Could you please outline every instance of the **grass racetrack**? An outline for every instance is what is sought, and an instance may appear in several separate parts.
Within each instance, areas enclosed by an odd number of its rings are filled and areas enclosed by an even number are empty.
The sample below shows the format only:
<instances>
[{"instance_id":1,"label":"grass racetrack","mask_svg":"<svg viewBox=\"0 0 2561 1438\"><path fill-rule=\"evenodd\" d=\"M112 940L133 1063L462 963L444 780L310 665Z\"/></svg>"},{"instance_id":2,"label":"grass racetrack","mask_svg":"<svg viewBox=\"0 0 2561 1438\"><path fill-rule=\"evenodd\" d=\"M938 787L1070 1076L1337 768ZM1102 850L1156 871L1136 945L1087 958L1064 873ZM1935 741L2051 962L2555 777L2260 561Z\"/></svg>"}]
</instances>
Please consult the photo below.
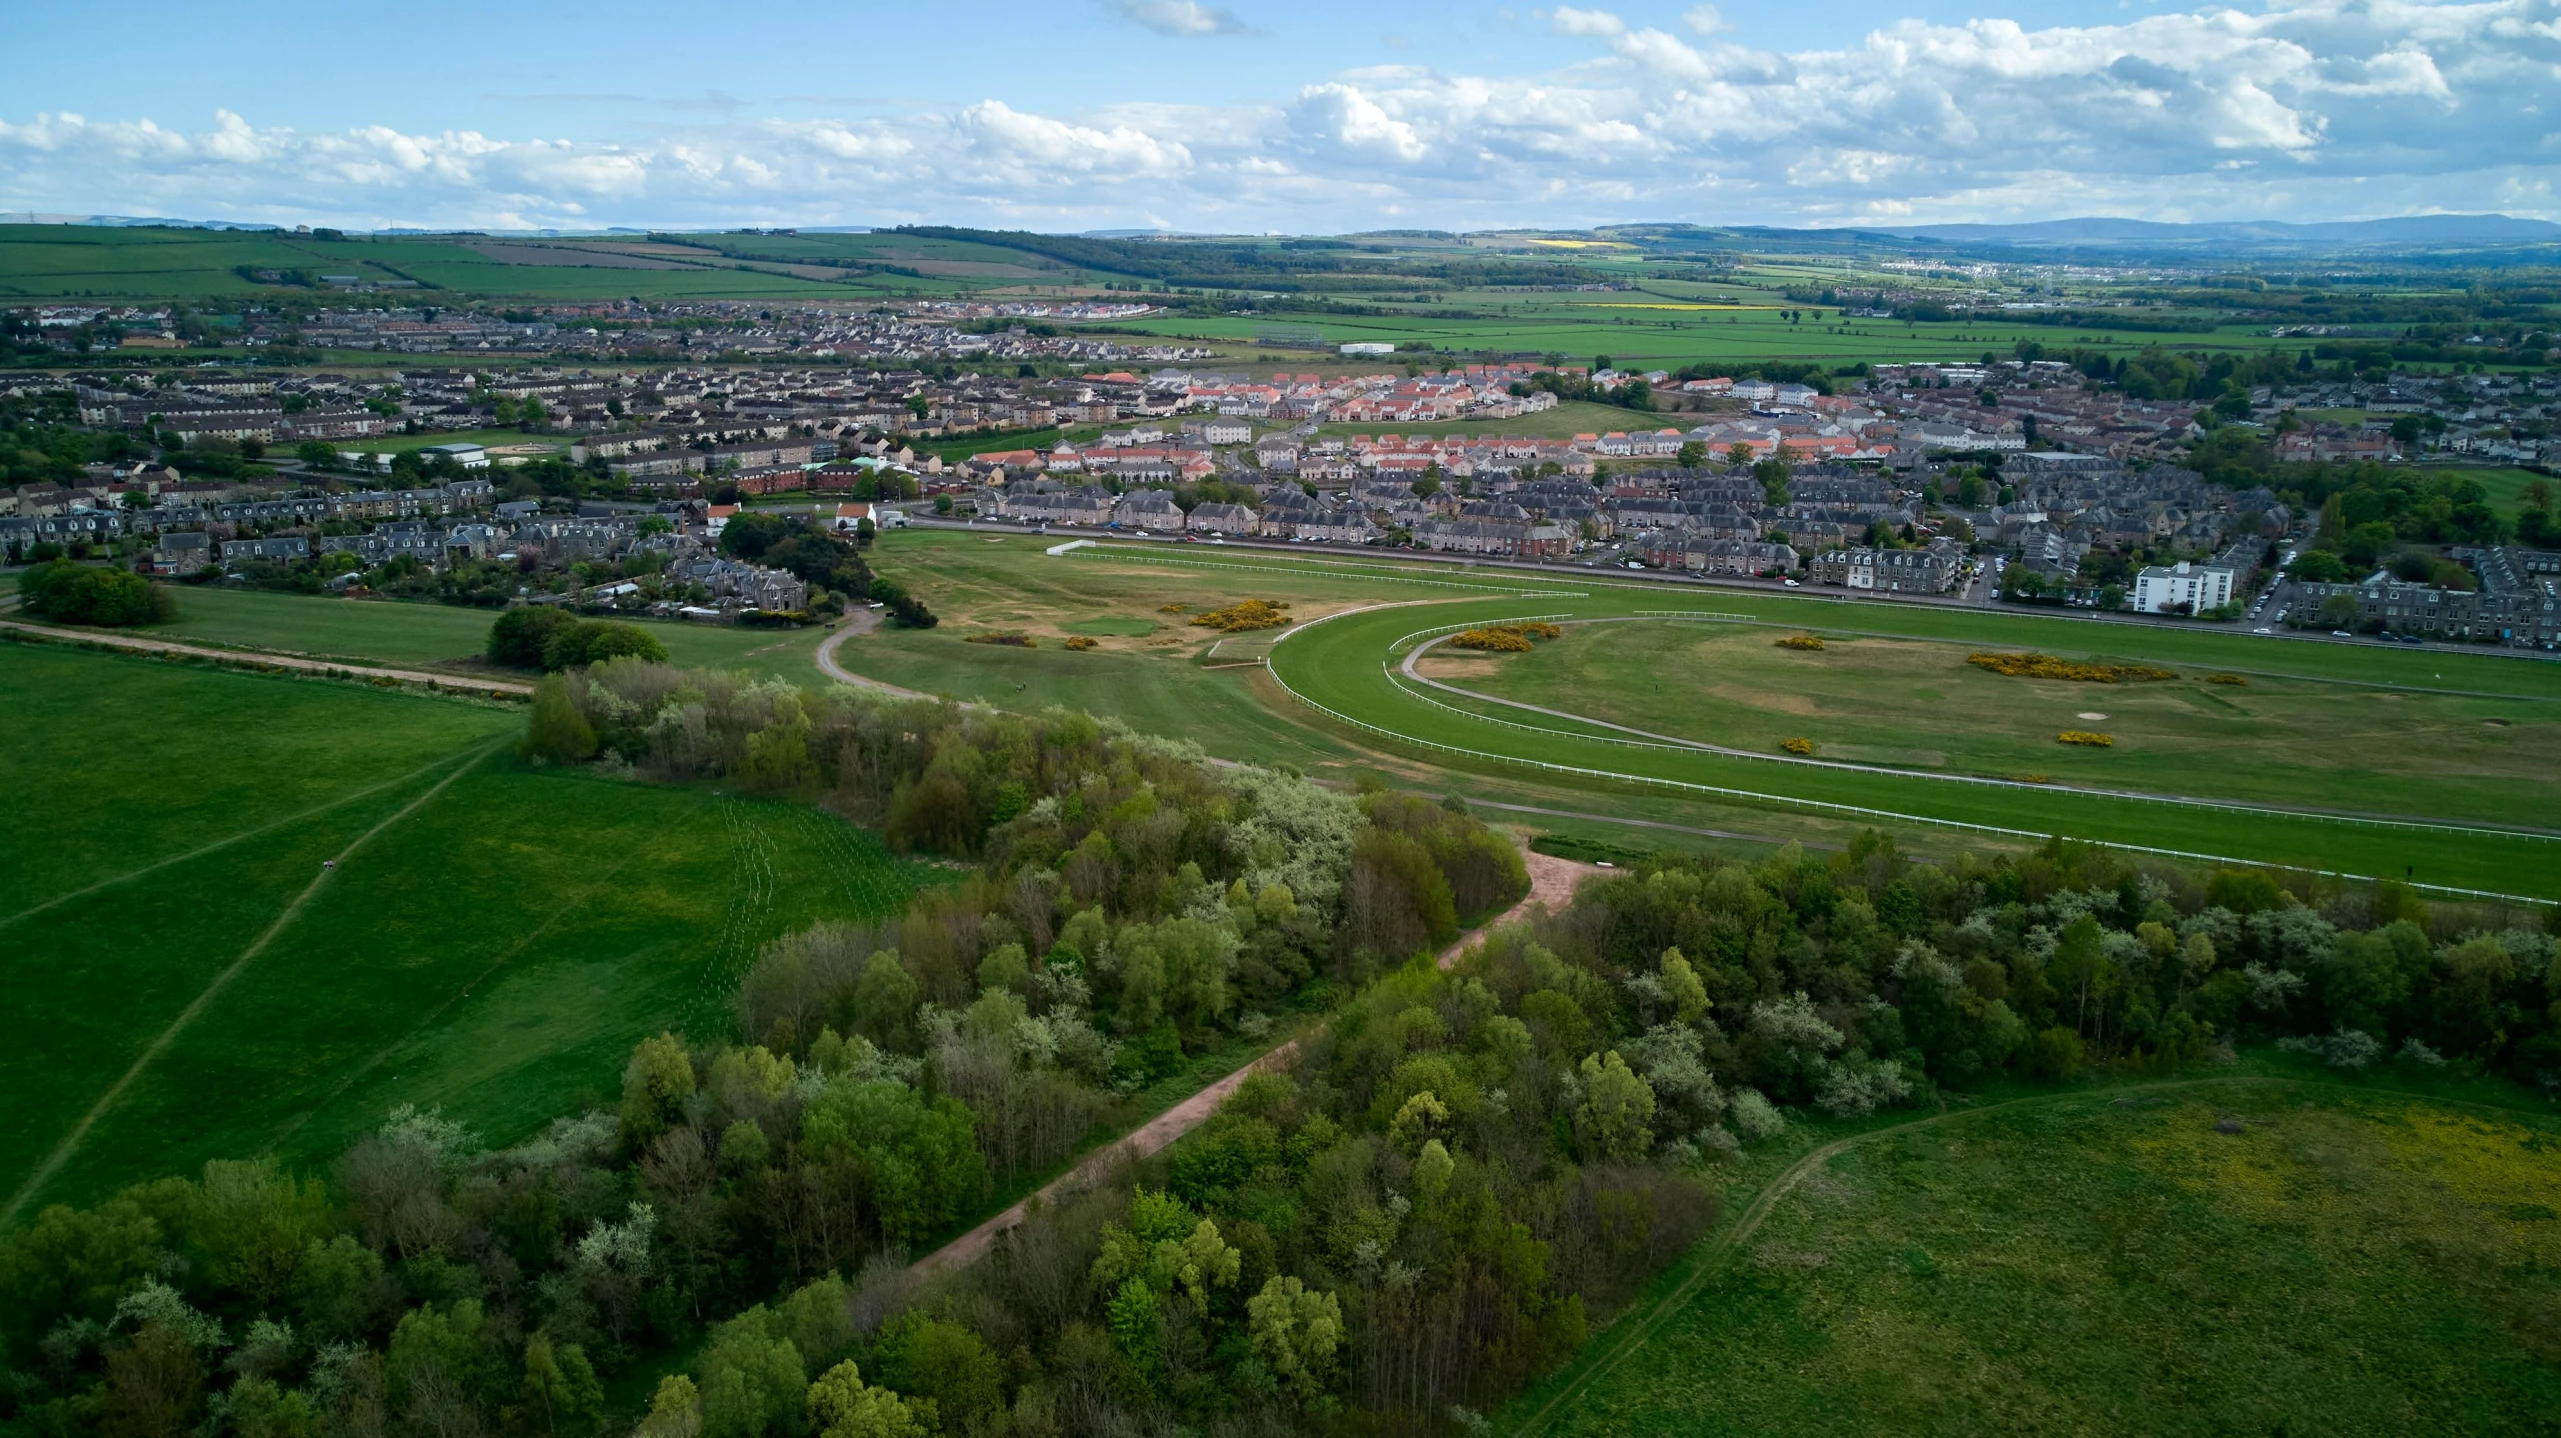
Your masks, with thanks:
<instances>
[{"instance_id":1,"label":"grass racetrack","mask_svg":"<svg viewBox=\"0 0 2561 1438\"><path fill-rule=\"evenodd\" d=\"M2548 1431L2561 1393L2561 1138L2551 1118L2393 1093L2390 1075L2363 1083L2238 1076L2089 1090L1915 1118L1813 1148L1814 1133L1762 1164L1721 1227L1569 1368L1513 1404L1497 1428L1519 1434L2319 1432L2349 1434Z\"/></svg>"},{"instance_id":2,"label":"grass racetrack","mask_svg":"<svg viewBox=\"0 0 2561 1438\"><path fill-rule=\"evenodd\" d=\"M2546 900L2561 894L2561 841L2544 833L2561 797L2561 665L2533 659L2253 636L2230 628L2119 623L2001 610L1669 584L1606 572L1415 563L1376 551L1111 541L1050 557L1061 536L912 530L883 538L882 549L946 617L940 629L864 634L837 651L848 669L899 685L1023 710L1063 702L1201 743L1221 756L1343 766L1380 754L1455 773L1590 788L1600 809L1649 793L1860 822L1928 825L2005 842L2054 835L2217 860L2276 864ZM1423 660L1465 689L1561 712L1545 714L1436 689L1394 671L1417 644L1469 625L1534 615L1578 622L1528 656ZM2175 668L2174 683L2095 684L1995 676L1964 662L1978 648ZM1198 610L1254 596L1292 604L1289 628L1222 638L1160 611L1167 602ZM1063 652L1065 635L1135 629L1137 619L1162 623L1155 634L1106 637L1092 652ZM2093 752L2054 742L2066 728L2115 733L2117 745ZM1780 763L1780 739L1814 737L1822 765ZM1800 631L1830 636L1822 653L1778 650L1772 639ZM1035 650L964 642L999 628L1033 635ZM2215 672L2246 678L2239 686L2202 683Z\"/></svg>"},{"instance_id":3,"label":"grass racetrack","mask_svg":"<svg viewBox=\"0 0 2561 1438\"><path fill-rule=\"evenodd\" d=\"M0 645L0 692L24 737L0 761L21 819L0 836L0 964L13 998L0 1012L0 1207L91 1200L124 1183L220 1158L271 1152L294 1162L326 1157L397 1102L439 1107L501 1142L613 1092L632 1041L665 1025L709 1033L725 1024L728 990L764 939L815 919L892 911L931 871L891 859L872 837L809 808L520 766L506 751L522 710L42 646Z\"/></svg>"}]
</instances>

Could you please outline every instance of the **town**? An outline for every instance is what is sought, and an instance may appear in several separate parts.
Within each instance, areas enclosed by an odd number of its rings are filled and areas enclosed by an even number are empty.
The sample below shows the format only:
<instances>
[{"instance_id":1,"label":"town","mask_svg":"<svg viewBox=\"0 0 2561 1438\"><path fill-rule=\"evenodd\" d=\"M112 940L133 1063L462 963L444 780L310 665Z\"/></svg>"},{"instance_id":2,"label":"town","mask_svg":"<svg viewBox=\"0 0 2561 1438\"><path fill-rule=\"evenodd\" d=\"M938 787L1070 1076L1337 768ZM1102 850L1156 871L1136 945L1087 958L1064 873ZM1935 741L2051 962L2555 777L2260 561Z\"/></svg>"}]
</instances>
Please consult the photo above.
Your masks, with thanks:
<instances>
[{"instance_id":1,"label":"town","mask_svg":"<svg viewBox=\"0 0 2561 1438\"><path fill-rule=\"evenodd\" d=\"M802 582L716 553L729 514L801 501L824 528L977 521L1176 537L1386 547L1509 561L1620 567L1907 596L2282 623L2291 627L2552 649L2561 636L2554 550L2485 533L2438 536L2420 564L2369 538L2351 547L2256 478L2190 467L2209 434L2272 436L2275 461L2420 476L2432 456L2527 457L2561 383L2516 377L2323 374L2307 350L2301 383L2255 386L2210 407L2135 398L2058 359L1883 364L1797 382L1532 362L1362 371L1354 354L1330 372L1088 368L1047 377L915 364L890 370L765 364L645 369L402 367L379 376L101 373L0 379L0 397L75 411L82 426L126 437L132 458L0 497L0 548L12 554L126 554L162 575L380 591L421 567L517 565L520 582L442 585L475 603L549 602L721 619L805 611ZM1546 436L1505 433L1504 424L1553 411L1561 391L1640 399L1625 428ZM554 437L513 444L458 440L395 451L347 444L494 426ZM972 435L1061 434L1044 446L973 448ZM2353 432L2299 414L2373 413ZM2320 540L2319 563L2287 569ZM2337 550L2366 569L2334 573Z\"/></svg>"}]
</instances>

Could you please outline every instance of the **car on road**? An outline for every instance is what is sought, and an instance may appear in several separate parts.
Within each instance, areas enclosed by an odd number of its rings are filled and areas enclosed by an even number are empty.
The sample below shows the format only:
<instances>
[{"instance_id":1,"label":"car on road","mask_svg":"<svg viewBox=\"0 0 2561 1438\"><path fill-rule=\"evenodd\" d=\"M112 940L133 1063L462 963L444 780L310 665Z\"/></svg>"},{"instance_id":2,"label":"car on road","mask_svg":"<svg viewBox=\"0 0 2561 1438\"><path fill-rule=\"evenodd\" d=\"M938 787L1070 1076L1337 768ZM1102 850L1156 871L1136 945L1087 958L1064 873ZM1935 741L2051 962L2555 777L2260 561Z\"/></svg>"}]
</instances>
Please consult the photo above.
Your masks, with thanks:
<instances>
[{"instance_id":1,"label":"car on road","mask_svg":"<svg viewBox=\"0 0 2561 1438\"><path fill-rule=\"evenodd\" d=\"M2258 635L2270 635L2273 631L2271 627L2262 626L2254 629L2252 632Z\"/></svg>"},{"instance_id":2,"label":"car on road","mask_svg":"<svg viewBox=\"0 0 2561 1438\"><path fill-rule=\"evenodd\" d=\"M1802 587L1798 581L1792 578L1787 578L1782 580L1784 587L1793 588L1797 588Z\"/></svg>"},{"instance_id":3,"label":"car on road","mask_svg":"<svg viewBox=\"0 0 2561 1438\"><path fill-rule=\"evenodd\" d=\"M2331 637L2348 638L2354 638L2353 634L2349 631L2343 630L2334 630Z\"/></svg>"}]
</instances>

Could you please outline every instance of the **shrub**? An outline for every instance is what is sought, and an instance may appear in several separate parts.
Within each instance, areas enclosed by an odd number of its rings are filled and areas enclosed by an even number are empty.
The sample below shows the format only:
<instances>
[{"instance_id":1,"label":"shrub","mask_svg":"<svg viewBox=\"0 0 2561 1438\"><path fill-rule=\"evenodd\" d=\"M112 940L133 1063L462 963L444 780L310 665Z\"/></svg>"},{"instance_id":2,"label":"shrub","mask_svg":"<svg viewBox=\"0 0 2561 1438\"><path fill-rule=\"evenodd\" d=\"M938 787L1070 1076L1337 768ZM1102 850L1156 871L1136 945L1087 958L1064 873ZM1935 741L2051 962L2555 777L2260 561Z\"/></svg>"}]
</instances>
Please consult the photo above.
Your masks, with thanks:
<instances>
[{"instance_id":1,"label":"shrub","mask_svg":"<svg viewBox=\"0 0 2561 1438\"><path fill-rule=\"evenodd\" d=\"M1556 624L1540 621L1530 621L1516 624L1481 627L1467 630L1446 641L1453 647L1492 652L1524 652L1531 648L1533 640L1558 638L1562 632Z\"/></svg>"},{"instance_id":2,"label":"shrub","mask_svg":"<svg viewBox=\"0 0 2561 1438\"><path fill-rule=\"evenodd\" d=\"M2172 680L2178 677L2175 671L2147 665L2102 665L2070 661L2039 653L1978 653L1969 655L1968 663L2003 675L2101 683Z\"/></svg>"},{"instance_id":3,"label":"shrub","mask_svg":"<svg viewBox=\"0 0 2561 1438\"><path fill-rule=\"evenodd\" d=\"M1819 637L1810 635L1792 635L1782 637L1774 641L1775 646L1785 649L1808 651L1823 651L1826 647L1825 641Z\"/></svg>"},{"instance_id":4,"label":"shrub","mask_svg":"<svg viewBox=\"0 0 2561 1438\"><path fill-rule=\"evenodd\" d=\"M1526 652L1533 646L1528 637L1516 630L1501 628L1480 628L1468 630L1454 636L1447 641L1450 647L1488 652Z\"/></svg>"},{"instance_id":5,"label":"shrub","mask_svg":"<svg viewBox=\"0 0 2561 1438\"><path fill-rule=\"evenodd\" d=\"M108 627L123 627L164 621L175 616L175 603L168 590L126 570L85 566L64 560L38 564L21 574L19 588L25 609L31 614L60 622Z\"/></svg>"},{"instance_id":6,"label":"shrub","mask_svg":"<svg viewBox=\"0 0 2561 1438\"><path fill-rule=\"evenodd\" d=\"M2074 1075L2085 1065L2086 1053L2082 1039L2072 1030L2056 1024L2034 1035L2021 1052L2021 1064L2030 1073L2041 1078L2058 1079Z\"/></svg>"},{"instance_id":7,"label":"shrub","mask_svg":"<svg viewBox=\"0 0 2561 1438\"><path fill-rule=\"evenodd\" d=\"M1070 637L1065 640L1064 647L1070 651L1087 651L1099 648L1099 641L1091 637L1079 635Z\"/></svg>"},{"instance_id":8,"label":"shrub","mask_svg":"<svg viewBox=\"0 0 2561 1438\"><path fill-rule=\"evenodd\" d=\"M1226 633L1233 633L1281 627L1292 621L1284 611L1289 607L1286 603L1278 604L1257 598L1244 600L1196 615L1189 622L1192 626L1212 628Z\"/></svg>"},{"instance_id":9,"label":"shrub","mask_svg":"<svg viewBox=\"0 0 2561 1438\"><path fill-rule=\"evenodd\" d=\"M2233 674L2215 674L2206 676L2205 682L2211 684L2233 686L2245 686L2249 683L2246 678Z\"/></svg>"},{"instance_id":10,"label":"shrub","mask_svg":"<svg viewBox=\"0 0 2561 1438\"><path fill-rule=\"evenodd\" d=\"M1786 753L1802 756L1812 756L1816 750L1814 742L1808 738L1800 737L1790 737L1782 741L1780 746Z\"/></svg>"},{"instance_id":11,"label":"shrub","mask_svg":"<svg viewBox=\"0 0 2561 1438\"><path fill-rule=\"evenodd\" d=\"M551 671L581 668L607 660L626 657L659 664L668 660L666 648L656 637L629 623L580 620L555 628L544 642L542 666Z\"/></svg>"},{"instance_id":12,"label":"shrub","mask_svg":"<svg viewBox=\"0 0 2561 1438\"><path fill-rule=\"evenodd\" d=\"M558 631L576 622L575 615L549 605L528 605L508 610L493 621L485 654L491 664L524 669L545 668L546 645Z\"/></svg>"},{"instance_id":13,"label":"shrub","mask_svg":"<svg viewBox=\"0 0 2561 1438\"><path fill-rule=\"evenodd\" d=\"M2059 733L2056 740L2062 744L2092 747L2113 747L2112 735L2090 731L2073 730Z\"/></svg>"},{"instance_id":14,"label":"shrub","mask_svg":"<svg viewBox=\"0 0 2561 1438\"><path fill-rule=\"evenodd\" d=\"M1030 649L1038 647L1036 639L1020 631L1001 631L968 636L964 642Z\"/></svg>"}]
</instances>

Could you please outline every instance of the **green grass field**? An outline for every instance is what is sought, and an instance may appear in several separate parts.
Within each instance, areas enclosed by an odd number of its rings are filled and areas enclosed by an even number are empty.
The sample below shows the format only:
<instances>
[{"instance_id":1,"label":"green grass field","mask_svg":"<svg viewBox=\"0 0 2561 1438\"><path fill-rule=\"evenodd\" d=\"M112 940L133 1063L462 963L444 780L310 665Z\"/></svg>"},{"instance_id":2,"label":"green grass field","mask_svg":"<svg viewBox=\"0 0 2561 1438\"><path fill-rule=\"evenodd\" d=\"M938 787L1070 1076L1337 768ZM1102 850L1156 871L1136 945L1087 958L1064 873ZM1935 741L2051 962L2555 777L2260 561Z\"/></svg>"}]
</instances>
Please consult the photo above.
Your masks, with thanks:
<instances>
[{"instance_id":1,"label":"green grass field","mask_svg":"<svg viewBox=\"0 0 2561 1438\"><path fill-rule=\"evenodd\" d=\"M1621 368L1794 359L1827 362L1975 359L1990 351L2005 355L2022 339L2052 346L2086 345L2136 351L2156 344L2176 350L2259 350L2274 344L2262 334L2217 327L2205 320L2192 332L2079 331L1990 320L1912 324L1872 320L1820 323L1787 323L1777 306L1738 308L1705 305L1676 294L1622 292L1569 301L1546 298L1505 300L1493 316L1464 319L1433 318L1426 313L1312 319L1328 343L1382 341L1423 343L1460 352L1561 353L1577 364L1606 353ZM1245 317L1170 316L1122 322L1130 330L1233 344L1247 341L1274 321Z\"/></svg>"},{"instance_id":2,"label":"green grass field","mask_svg":"<svg viewBox=\"0 0 2561 1438\"><path fill-rule=\"evenodd\" d=\"M2059 782L2288 804L2514 822L2561 811L2561 707L2546 699L2501 699L2343 687L2323 680L2255 678L2242 685L2210 684L2193 668L2174 681L2106 684L2002 676L1968 664L1970 643L1863 638L1834 632L1821 653L1778 649L1768 628L1659 622L1572 626L1531 653L1491 658L1435 648L1421 672L1468 690L1678 737L1774 753L1787 736L1812 738L1820 756L1887 767L2007 777L2040 772ZM2148 634L2136 630L2081 640L2140 657ZM2070 730L2108 732L2116 743L2106 750L2057 744L2056 734Z\"/></svg>"},{"instance_id":3,"label":"green grass field","mask_svg":"<svg viewBox=\"0 0 2561 1438\"><path fill-rule=\"evenodd\" d=\"M880 562L909 578L946 619L936 631L887 631L850 640L838 653L848 669L899 685L1019 709L1064 702L1202 743L1221 757L1278 759L1335 770L1376 766L1415 786L1527 782L1594 797L1560 806L1608 811L1646 790L1704 805L1859 823L1947 826L1953 842L2004 844L2050 834L2231 861L2264 862L2545 899L2561 896L2555 840L2462 829L2460 824L2539 825L2561 668L2538 660L2293 641L2201 626L2137 626L2037 614L1711 590L1569 571L1532 572L1411 563L1372 552L1114 543L1049 558L1050 537L911 531L883 538ZM1901 669L1845 672L1801 697L1621 665L1664 692L1616 697L1583 685L1573 715L1614 704L1640 726L1774 754L1770 760L1643 744L1589 722L1530 714L1392 681L1386 670L1419 630L1535 615L1633 618L1646 609L1742 614L1764 626L1736 644L1765 681L1785 657L1834 661L1865 644L1931 670L1929 685ZM2064 685L1979 674L1961 662L1970 647L2025 649L2246 676L2248 686ZM1204 607L1247 596L1292 602L1301 625L1221 640L1185 625L1078 654L1053 647L1081 620L1155 617L1164 602ZM1874 768L1815 768L1774 762L1778 740L1805 733L1820 699L1845 727L1808 737L1849 746ZM2085 754L2051 742L2084 709L2129 718L2120 748ZM1775 632L1873 635L1815 657L1758 651ZM1892 766L2046 776L2045 784L1959 784ZM2456 823L2454 830L2339 822L2326 814L2383 812ZM966 643L967 634L1018 628L1043 641L1036 650ZM2054 787L2085 778L2094 786L2169 799L2112 798ZM1705 642L1721 628L1677 630L1667 644ZM2183 801L2221 798L2270 806L2236 811ZM1333 611L1380 603L1422 604L1325 619ZM1969 713L1975 698L2015 711L1990 719ZM1654 625L1615 625L1605 650ZM1210 667L1269 655L1275 669ZM1748 727L1747 735L1702 732L1710 720Z\"/></svg>"},{"instance_id":4,"label":"green grass field","mask_svg":"<svg viewBox=\"0 0 2561 1438\"><path fill-rule=\"evenodd\" d=\"M430 432L417 434L393 434L376 438L333 442L331 447L344 451L399 454L435 445L466 442L490 446L540 444L564 454L572 438L560 434L512 429L491 428L478 430Z\"/></svg>"},{"instance_id":5,"label":"green grass field","mask_svg":"<svg viewBox=\"0 0 2561 1438\"><path fill-rule=\"evenodd\" d=\"M817 918L885 913L933 871L890 860L874 839L810 808L519 766L504 750L522 711L39 646L0 645L0 690L23 735L0 762L23 819L0 838L0 962L13 998L0 1012L0 1195L8 1204L51 1165L31 1201L85 1201L132 1180L262 1151L314 1162L402 1101L441 1108L502 1142L613 1092L631 1042L663 1026L720 1032L731 987L762 941Z\"/></svg>"},{"instance_id":6,"label":"green grass field","mask_svg":"<svg viewBox=\"0 0 2561 1438\"><path fill-rule=\"evenodd\" d=\"M2389 1074L2357 1085L2267 1077L2116 1087L1925 1117L1908 1112L1844 1146L1841 1128L1806 1129L1740 1164L1723 1225L1569 1368L1498 1415L1497 1431L1518 1434L2436 1433L2544 1431L2561 1397L2561 1131L2547 1113L2507 1112L2392 1093Z\"/></svg>"},{"instance_id":7,"label":"green grass field","mask_svg":"<svg viewBox=\"0 0 2561 1438\"><path fill-rule=\"evenodd\" d=\"M591 255L549 241L531 244L468 236L323 239L285 233L50 225L0 225L0 297L200 300L325 295L331 291L261 284L238 275L236 267L353 275L375 282L406 278L425 286L419 302L448 302L455 296L572 301L636 297L653 301L724 299L857 300L884 294L942 296L994 284L1021 283L1009 266L923 258L923 264L958 272L912 276L826 271L681 246L639 268L598 241Z\"/></svg>"},{"instance_id":8,"label":"green grass field","mask_svg":"<svg viewBox=\"0 0 2561 1438\"><path fill-rule=\"evenodd\" d=\"M2461 467L2448 470L2429 469L2428 474L2444 473L2478 482L2487 491L2490 504L2499 512L2512 518L2523 509L2527 487L2539 480L2556 488L2561 488L2551 477L2520 468L2508 467L2475 468Z\"/></svg>"},{"instance_id":9,"label":"green grass field","mask_svg":"<svg viewBox=\"0 0 2561 1438\"><path fill-rule=\"evenodd\" d=\"M208 586L180 591L178 618L148 631L155 636L345 660L483 672L480 662L495 612L416 601L360 600ZM807 681L815 674L812 657L823 630L757 629L663 621L634 620L668 647L671 660L683 666L734 669Z\"/></svg>"}]
</instances>

